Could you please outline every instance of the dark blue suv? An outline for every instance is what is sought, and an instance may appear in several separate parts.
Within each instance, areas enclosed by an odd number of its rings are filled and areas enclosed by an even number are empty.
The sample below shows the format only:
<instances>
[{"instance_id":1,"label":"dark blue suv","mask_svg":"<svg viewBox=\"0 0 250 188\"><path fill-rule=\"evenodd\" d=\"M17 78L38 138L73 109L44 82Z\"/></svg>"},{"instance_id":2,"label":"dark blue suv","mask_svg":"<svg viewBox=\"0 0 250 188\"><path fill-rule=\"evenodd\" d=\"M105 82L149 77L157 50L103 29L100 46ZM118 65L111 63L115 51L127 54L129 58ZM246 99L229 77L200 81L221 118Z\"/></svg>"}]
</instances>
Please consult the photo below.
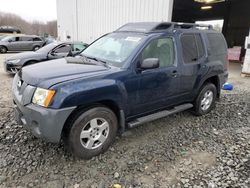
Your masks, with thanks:
<instances>
[{"instance_id":1,"label":"dark blue suv","mask_svg":"<svg viewBox=\"0 0 250 188\"><path fill-rule=\"evenodd\" d=\"M17 73L14 79L12 89L17 120L36 136L55 143L63 140L69 148L76 156L87 159L104 152L114 140L118 132L122 133L127 129L171 114L190 109L197 115L202 115L210 112L215 105L215 101L220 95L220 91L228 76L227 67L227 45L222 34L213 30L211 26L173 23L129 23L115 31L105 35L95 41L78 56L54 60L25 67Z\"/></svg>"}]
</instances>

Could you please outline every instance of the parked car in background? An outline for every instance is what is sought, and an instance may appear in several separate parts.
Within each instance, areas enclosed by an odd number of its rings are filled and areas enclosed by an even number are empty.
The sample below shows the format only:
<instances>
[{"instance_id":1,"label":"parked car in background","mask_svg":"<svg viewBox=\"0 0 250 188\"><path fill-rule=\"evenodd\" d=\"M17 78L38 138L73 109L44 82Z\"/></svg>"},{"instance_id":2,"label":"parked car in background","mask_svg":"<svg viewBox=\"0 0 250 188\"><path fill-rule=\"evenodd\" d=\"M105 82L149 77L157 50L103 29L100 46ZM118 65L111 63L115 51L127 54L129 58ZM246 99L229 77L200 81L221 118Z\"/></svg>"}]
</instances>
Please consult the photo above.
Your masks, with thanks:
<instances>
[{"instance_id":1,"label":"parked car in background","mask_svg":"<svg viewBox=\"0 0 250 188\"><path fill-rule=\"evenodd\" d=\"M21 31L21 30L15 27L11 26L0 26L0 35L11 34L15 34L19 33L20 35Z\"/></svg>"},{"instance_id":2,"label":"parked car in background","mask_svg":"<svg viewBox=\"0 0 250 188\"><path fill-rule=\"evenodd\" d=\"M5 35L1 35L0 37L0 41L7 36Z\"/></svg>"},{"instance_id":3,"label":"parked car in background","mask_svg":"<svg viewBox=\"0 0 250 188\"><path fill-rule=\"evenodd\" d=\"M32 64L37 63L48 60L66 57L67 56L72 56L76 55L86 48L88 46L86 43L78 42L69 42L59 43L55 42L45 46L34 52L27 52L19 53L10 57L5 60L4 65L5 71L9 73L13 74L20 70L23 66L31 65Z\"/></svg>"},{"instance_id":4,"label":"parked car in background","mask_svg":"<svg viewBox=\"0 0 250 188\"><path fill-rule=\"evenodd\" d=\"M190 109L197 115L203 115L209 113L215 106L215 102L220 96L221 89L228 77L227 44L222 34L214 30L209 26L190 24L149 22L151 23L130 23L109 34L105 35L94 42L77 57L69 57L26 67L16 74L13 81L12 90L14 99L16 116L19 123L22 124L36 136L51 142L59 142L63 139L70 151L79 157L88 159L106 151L115 139L118 131L122 133L125 129L130 128L182 111Z\"/></svg>"},{"instance_id":5,"label":"parked car in background","mask_svg":"<svg viewBox=\"0 0 250 188\"><path fill-rule=\"evenodd\" d=\"M43 46L45 42L41 37L34 35L15 35L13 36L7 36L3 38L0 42L0 53L5 53L9 51L35 51L42 47Z\"/></svg>"}]
</instances>

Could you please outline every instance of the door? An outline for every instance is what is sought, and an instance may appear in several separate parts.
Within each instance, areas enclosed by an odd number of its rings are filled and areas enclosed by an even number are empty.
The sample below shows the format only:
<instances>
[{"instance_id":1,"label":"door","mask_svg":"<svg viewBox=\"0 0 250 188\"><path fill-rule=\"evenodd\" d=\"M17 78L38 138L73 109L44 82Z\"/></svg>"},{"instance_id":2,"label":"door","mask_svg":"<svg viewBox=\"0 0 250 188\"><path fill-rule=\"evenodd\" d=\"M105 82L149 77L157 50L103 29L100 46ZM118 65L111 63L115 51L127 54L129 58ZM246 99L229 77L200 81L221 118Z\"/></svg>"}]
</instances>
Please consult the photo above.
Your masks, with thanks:
<instances>
[{"instance_id":1,"label":"door","mask_svg":"<svg viewBox=\"0 0 250 188\"><path fill-rule=\"evenodd\" d=\"M8 39L8 45L7 46L8 50L14 51L18 51L19 49L19 45L18 47L19 43L19 37L12 37Z\"/></svg>"},{"instance_id":2,"label":"door","mask_svg":"<svg viewBox=\"0 0 250 188\"><path fill-rule=\"evenodd\" d=\"M19 50L23 51L28 50L33 50L33 38L28 36L23 36L22 38L21 36L18 44Z\"/></svg>"},{"instance_id":3,"label":"door","mask_svg":"<svg viewBox=\"0 0 250 188\"><path fill-rule=\"evenodd\" d=\"M198 33L185 33L181 35L180 40L182 50L182 65L180 77L181 83L180 88L180 92L185 96L186 96L187 101L190 97L190 96L194 90L198 81L201 77L202 76L206 60L205 50L203 41L202 36Z\"/></svg>"},{"instance_id":4,"label":"door","mask_svg":"<svg viewBox=\"0 0 250 188\"><path fill-rule=\"evenodd\" d=\"M179 83L178 68L175 57L175 47L173 39L169 37L154 39L144 48L141 54L141 58L140 62L148 58L158 58L160 62L160 67L153 69L143 70L137 73L137 75L139 78L139 84L137 92L137 103L134 109L136 113L143 113L148 112L172 105L178 102L176 99L178 98Z\"/></svg>"}]
</instances>

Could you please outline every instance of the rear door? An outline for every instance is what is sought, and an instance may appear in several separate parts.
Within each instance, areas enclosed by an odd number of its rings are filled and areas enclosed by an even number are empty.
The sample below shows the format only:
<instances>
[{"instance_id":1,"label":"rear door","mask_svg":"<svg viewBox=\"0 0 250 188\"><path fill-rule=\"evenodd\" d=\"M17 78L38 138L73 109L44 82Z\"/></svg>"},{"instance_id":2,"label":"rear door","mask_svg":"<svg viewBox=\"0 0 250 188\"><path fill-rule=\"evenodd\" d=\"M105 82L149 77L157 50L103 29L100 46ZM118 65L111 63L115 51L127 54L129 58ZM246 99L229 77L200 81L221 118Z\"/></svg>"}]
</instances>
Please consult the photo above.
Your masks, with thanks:
<instances>
[{"instance_id":1,"label":"rear door","mask_svg":"<svg viewBox=\"0 0 250 188\"><path fill-rule=\"evenodd\" d=\"M182 55L181 57L182 65L180 78L181 82L180 89L180 93L184 96L183 99L185 100L189 100L192 93L198 83L197 81L199 80L204 72L205 65L207 58L206 52L205 51L204 40L201 34L199 33L183 33L180 37L180 45L181 49L180 52Z\"/></svg>"},{"instance_id":2,"label":"rear door","mask_svg":"<svg viewBox=\"0 0 250 188\"><path fill-rule=\"evenodd\" d=\"M18 44L18 47L20 51L28 50L32 50L33 42L33 38L28 36L22 36L24 37L20 37L20 40Z\"/></svg>"}]
</instances>

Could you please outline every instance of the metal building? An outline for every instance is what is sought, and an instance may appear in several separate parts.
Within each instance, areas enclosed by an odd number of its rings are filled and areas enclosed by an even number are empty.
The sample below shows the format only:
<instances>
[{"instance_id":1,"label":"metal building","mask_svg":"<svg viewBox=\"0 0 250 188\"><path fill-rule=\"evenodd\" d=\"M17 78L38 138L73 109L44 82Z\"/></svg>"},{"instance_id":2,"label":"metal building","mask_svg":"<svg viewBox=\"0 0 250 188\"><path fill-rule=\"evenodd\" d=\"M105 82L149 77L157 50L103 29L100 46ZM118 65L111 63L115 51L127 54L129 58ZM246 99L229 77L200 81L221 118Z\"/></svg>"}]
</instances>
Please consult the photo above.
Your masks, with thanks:
<instances>
[{"instance_id":1,"label":"metal building","mask_svg":"<svg viewBox=\"0 0 250 188\"><path fill-rule=\"evenodd\" d=\"M171 21L172 15L173 4L173 0L57 0L58 33L59 40L80 40L89 43L106 33L110 32L116 29L124 24L129 22L152 21Z\"/></svg>"}]
</instances>

